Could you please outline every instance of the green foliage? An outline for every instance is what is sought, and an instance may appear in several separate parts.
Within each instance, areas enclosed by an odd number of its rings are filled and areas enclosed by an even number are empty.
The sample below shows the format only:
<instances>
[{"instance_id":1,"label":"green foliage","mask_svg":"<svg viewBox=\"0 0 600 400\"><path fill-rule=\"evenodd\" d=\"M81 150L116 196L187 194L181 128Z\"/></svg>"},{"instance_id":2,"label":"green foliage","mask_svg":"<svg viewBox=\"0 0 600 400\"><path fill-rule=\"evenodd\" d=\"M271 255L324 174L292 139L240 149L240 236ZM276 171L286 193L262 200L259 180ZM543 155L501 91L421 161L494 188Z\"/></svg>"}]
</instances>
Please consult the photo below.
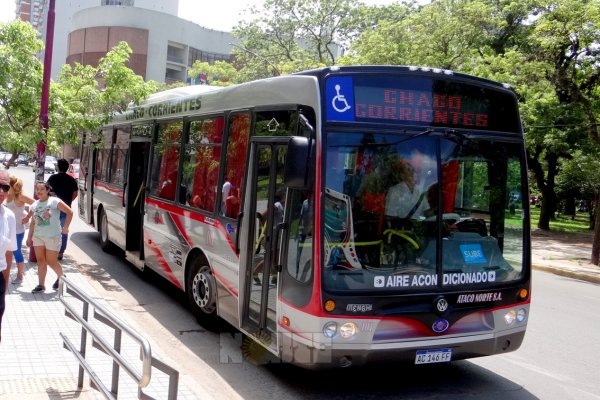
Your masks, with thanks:
<instances>
[{"instance_id":1,"label":"green foliage","mask_svg":"<svg viewBox=\"0 0 600 400\"><path fill-rule=\"evenodd\" d=\"M349 39L356 36L359 21L365 23L368 19L365 13L361 18L359 12L359 3L351 0L266 0L260 8L255 7L248 10L250 17L249 21L242 21L234 30L233 35L240 40L234 51L236 68L240 71L239 80L244 81L278 75L321 66L336 64L342 47L349 44Z\"/></svg>"},{"instance_id":2,"label":"green foliage","mask_svg":"<svg viewBox=\"0 0 600 400\"><path fill-rule=\"evenodd\" d=\"M15 20L9 23L0 23L0 141L4 149L17 153L33 148L43 133L39 120L43 67L36 54L43 49L43 44L37 37L37 32L29 24L19 20Z\"/></svg>"},{"instance_id":3,"label":"green foliage","mask_svg":"<svg viewBox=\"0 0 600 400\"><path fill-rule=\"evenodd\" d=\"M121 42L101 59L97 67L77 63L73 66L63 65L57 81L51 87L51 103L50 124L55 130L57 143L77 143L82 132L95 130L108 121L116 113L125 111L130 103L138 104L148 95L164 87L164 85L153 81L145 82L141 76L135 74L127 65L132 50L126 42Z\"/></svg>"},{"instance_id":4,"label":"green foliage","mask_svg":"<svg viewBox=\"0 0 600 400\"><path fill-rule=\"evenodd\" d=\"M238 82L239 74L232 64L224 61L217 61L212 65L208 63L196 60L188 72L188 77L195 79L201 74L207 74L208 84L218 86L228 86Z\"/></svg>"}]
</instances>

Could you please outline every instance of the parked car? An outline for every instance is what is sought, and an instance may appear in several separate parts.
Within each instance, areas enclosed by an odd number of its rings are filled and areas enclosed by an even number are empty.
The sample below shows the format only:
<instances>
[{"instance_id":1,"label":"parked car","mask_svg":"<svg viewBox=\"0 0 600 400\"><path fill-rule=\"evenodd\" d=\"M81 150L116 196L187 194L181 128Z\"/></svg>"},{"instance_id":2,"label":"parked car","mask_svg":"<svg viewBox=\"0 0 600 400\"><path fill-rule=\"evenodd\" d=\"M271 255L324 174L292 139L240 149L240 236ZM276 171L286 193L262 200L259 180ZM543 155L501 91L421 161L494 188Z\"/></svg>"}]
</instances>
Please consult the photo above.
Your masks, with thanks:
<instances>
[{"instance_id":1,"label":"parked car","mask_svg":"<svg viewBox=\"0 0 600 400\"><path fill-rule=\"evenodd\" d=\"M44 172L47 173L53 173L57 172L57 159L53 156L46 156L45 159L44 168Z\"/></svg>"},{"instance_id":2,"label":"parked car","mask_svg":"<svg viewBox=\"0 0 600 400\"><path fill-rule=\"evenodd\" d=\"M29 163L29 158L28 156L24 154L20 154L15 161L17 165L28 165Z\"/></svg>"},{"instance_id":3,"label":"parked car","mask_svg":"<svg viewBox=\"0 0 600 400\"><path fill-rule=\"evenodd\" d=\"M80 164L72 163L69 167L67 171L67 174L71 176L75 179L78 179L79 175Z\"/></svg>"}]
</instances>

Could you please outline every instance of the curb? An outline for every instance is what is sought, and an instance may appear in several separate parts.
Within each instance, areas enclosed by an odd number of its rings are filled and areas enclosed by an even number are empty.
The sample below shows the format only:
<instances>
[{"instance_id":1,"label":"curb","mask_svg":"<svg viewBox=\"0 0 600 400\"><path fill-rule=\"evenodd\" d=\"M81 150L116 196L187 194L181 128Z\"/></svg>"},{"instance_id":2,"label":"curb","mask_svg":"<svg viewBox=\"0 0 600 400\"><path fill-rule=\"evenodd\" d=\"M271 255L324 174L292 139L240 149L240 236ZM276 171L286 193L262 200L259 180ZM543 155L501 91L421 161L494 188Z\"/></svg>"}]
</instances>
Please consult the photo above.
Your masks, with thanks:
<instances>
[{"instance_id":1,"label":"curb","mask_svg":"<svg viewBox=\"0 0 600 400\"><path fill-rule=\"evenodd\" d=\"M532 264L533 269L539 270L551 273L558 275L580 280L596 284L600 284L600 266L597 273L567 269L563 269L556 267L546 265L536 264Z\"/></svg>"}]
</instances>

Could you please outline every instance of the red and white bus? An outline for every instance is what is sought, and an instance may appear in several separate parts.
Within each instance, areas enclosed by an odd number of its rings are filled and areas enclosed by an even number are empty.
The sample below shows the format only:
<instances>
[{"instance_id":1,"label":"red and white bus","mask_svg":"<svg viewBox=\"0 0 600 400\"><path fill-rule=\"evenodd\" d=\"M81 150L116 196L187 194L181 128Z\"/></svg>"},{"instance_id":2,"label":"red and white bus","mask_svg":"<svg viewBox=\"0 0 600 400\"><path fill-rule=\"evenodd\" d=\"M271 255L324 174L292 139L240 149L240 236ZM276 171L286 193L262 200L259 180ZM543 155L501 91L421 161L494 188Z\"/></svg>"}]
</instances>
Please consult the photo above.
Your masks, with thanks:
<instances>
[{"instance_id":1,"label":"red and white bus","mask_svg":"<svg viewBox=\"0 0 600 400\"><path fill-rule=\"evenodd\" d=\"M359 66L325 68L222 88L191 86L157 93L84 140L81 156L79 216L99 230L102 247L119 246L133 265L154 270L188 295L193 315L204 323L221 317L281 360L312 368L358 365L376 361L409 361L420 365L516 351L526 332L530 301L530 226L525 148L516 97L506 85L445 70L411 67Z\"/></svg>"}]
</instances>

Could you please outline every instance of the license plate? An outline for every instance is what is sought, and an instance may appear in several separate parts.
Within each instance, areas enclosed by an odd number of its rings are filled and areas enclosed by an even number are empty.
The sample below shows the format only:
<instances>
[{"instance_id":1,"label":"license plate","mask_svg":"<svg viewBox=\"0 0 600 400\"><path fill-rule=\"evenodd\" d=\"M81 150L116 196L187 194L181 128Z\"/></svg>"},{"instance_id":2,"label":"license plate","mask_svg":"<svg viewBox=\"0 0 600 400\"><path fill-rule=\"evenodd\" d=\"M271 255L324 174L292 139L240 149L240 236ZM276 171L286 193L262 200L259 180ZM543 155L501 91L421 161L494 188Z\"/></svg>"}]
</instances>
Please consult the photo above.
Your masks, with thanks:
<instances>
[{"instance_id":1,"label":"license plate","mask_svg":"<svg viewBox=\"0 0 600 400\"><path fill-rule=\"evenodd\" d=\"M443 348L445 349L425 350L418 350L416 353L415 364L421 364L438 363L447 362L451 361L451 357L452 351L450 348Z\"/></svg>"}]
</instances>

